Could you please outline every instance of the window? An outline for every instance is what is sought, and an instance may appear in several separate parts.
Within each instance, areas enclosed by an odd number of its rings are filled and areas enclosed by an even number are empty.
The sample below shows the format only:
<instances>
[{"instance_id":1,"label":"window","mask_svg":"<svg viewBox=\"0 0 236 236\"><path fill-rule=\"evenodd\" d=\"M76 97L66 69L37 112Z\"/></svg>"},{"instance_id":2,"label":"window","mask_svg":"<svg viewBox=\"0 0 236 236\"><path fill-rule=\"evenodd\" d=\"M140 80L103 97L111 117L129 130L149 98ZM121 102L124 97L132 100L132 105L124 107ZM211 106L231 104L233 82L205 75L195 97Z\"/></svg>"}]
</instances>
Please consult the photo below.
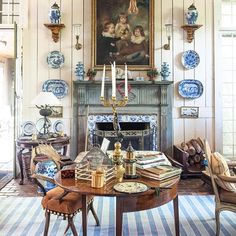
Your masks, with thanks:
<instances>
[{"instance_id":1,"label":"window","mask_svg":"<svg viewBox=\"0 0 236 236\"><path fill-rule=\"evenodd\" d=\"M12 24L15 22L19 23L19 16L20 0L0 0L0 24Z\"/></svg>"},{"instance_id":2,"label":"window","mask_svg":"<svg viewBox=\"0 0 236 236\"><path fill-rule=\"evenodd\" d=\"M220 40L221 56L220 61L222 72L222 108L223 140L223 152L224 156L230 159L236 157L236 0L222 0L221 9Z\"/></svg>"}]
</instances>

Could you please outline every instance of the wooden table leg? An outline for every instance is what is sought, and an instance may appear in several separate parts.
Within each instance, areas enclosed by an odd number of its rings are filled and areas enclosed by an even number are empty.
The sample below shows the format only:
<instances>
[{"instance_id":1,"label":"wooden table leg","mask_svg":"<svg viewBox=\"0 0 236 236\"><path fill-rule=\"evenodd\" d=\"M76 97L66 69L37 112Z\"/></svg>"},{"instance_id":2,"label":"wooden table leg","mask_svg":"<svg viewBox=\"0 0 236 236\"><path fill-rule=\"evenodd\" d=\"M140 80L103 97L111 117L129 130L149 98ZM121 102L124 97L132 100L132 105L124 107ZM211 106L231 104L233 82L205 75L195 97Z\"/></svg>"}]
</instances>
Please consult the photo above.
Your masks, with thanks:
<instances>
[{"instance_id":1,"label":"wooden table leg","mask_svg":"<svg viewBox=\"0 0 236 236\"><path fill-rule=\"evenodd\" d=\"M87 197L86 195L82 195L82 224L83 232L83 236L87 236Z\"/></svg>"},{"instance_id":2,"label":"wooden table leg","mask_svg":"<svg viewBox=\"0 0 236 236\"><path fill-rule=\"evenodd\" d=\"M173 200L174 212L175 228L176 236L179 236L179 215L178 200L178 195L176 195L176 196Z\"/></svg>"},{"instance_id":3,"label":"wooden table leg","mask_svg":"<svg viewBox=\"0 0 236 236\"><path fill-rule=\"evenodd\" d=\"M19 165L20 169L20 175L21 179L19 183L21 185L23 185L24 180L23 165L23 153L22 155L23 150L20 150L17 155Z\"/></svg>"},{"instance_id":4,"label":"wooden table leg","mask_svg":"<svg viewBox=\"0 0 236 236\"><path fill-rule=\"evenodd\" d=\"M123 212L123 202L122 198L118 197L116 199L116 236L122 236L122 228Z\"/></svg>"}]
</instances>

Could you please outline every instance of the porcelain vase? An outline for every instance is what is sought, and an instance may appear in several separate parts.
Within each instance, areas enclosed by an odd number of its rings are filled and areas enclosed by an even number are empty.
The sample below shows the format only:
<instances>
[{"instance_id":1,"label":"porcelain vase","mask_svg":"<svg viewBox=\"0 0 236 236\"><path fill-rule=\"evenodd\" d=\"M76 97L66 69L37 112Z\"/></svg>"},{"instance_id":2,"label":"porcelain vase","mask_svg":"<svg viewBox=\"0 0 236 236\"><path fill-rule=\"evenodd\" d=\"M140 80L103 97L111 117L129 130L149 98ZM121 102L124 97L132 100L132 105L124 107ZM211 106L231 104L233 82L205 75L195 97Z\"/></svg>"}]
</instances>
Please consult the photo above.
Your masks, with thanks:
<instances>
[{"instance_id":1,"label":"porcelain vase","mask_svg":"<svg viewBox=\"0 0 236 236\"><path fill-rule=\"evenodd\" d=\"M198 12L195 6L194 5L193 3L188 9L188 10L185 15L186 17L187 22L189 25L193 25L197 23L196 22L198 17Z\"/></svg>"},{"instance_id":2,"label":"porcelain vase","mask_svg":"<svg viewBox=\"0 0 236 236\"><path fill-rule=\"evenodd\" d=\"M161 72L160 73L162 77L162 80L167 80L168 76L169 78L170 73L169 64L167 62L163 62L161 66Z\"/></svg>"},{"instance_id":3,"label":"porcelain vase","mask_svg":"<svg viewBox=\"0 0 236 236\"><path fill-rule=\"evenodd\" d=\"M78 62L75 69L75 74L78 80L84 80L84 75L85 73L84 68L84 64L82 62Z\"/></svg>"},{"instance_id":4,"label":"porcelain vase","mask_svg":"<svg viewBox=\"0 0 236 236\"><path fill-rule=\"evenodd\" d=\"M60 13L60 9L59 7L55 2L51 7L49 15L51 23L54 24L59 24L60 22L61 15Z\"/></svg>"}]
</instances>

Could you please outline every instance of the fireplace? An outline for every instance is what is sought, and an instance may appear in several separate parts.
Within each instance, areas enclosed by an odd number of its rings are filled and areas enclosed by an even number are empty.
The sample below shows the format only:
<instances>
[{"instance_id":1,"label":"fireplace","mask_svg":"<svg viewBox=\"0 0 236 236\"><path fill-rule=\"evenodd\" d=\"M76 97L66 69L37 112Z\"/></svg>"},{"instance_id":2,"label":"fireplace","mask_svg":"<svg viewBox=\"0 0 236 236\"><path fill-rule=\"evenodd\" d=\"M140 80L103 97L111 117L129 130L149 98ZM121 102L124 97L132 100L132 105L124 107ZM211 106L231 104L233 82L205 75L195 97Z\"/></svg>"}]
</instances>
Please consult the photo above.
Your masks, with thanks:
<instances>
[{"instance_id":1,"label":"fireplace","mask_svg":"<svg viewBox=\"0 0 236 236\"><path fill-rule=\"evenodd\" d=\"M118 118L125 136L121 147L126 148L128 140L132 139L132 145L136 147L136 149L159 150L164 152L171 153L173 144L172 139L172 81L165 81L153 82L147 81L143 82L129 81L131 87L131 91L129 94L129 100L127 106L117 108ZM113 116L111 107L103 107L100 102L100 93L101 81L73 81L73 112L71 148L71 155L75 157L80 152L91 147L92 144L97 142L100 143L103 137L114 136L109 138L113 144L116 135L112 129ZM111 97L111 82L106 82L105 94L105 98Z\"/></svg>"}]
</instances>

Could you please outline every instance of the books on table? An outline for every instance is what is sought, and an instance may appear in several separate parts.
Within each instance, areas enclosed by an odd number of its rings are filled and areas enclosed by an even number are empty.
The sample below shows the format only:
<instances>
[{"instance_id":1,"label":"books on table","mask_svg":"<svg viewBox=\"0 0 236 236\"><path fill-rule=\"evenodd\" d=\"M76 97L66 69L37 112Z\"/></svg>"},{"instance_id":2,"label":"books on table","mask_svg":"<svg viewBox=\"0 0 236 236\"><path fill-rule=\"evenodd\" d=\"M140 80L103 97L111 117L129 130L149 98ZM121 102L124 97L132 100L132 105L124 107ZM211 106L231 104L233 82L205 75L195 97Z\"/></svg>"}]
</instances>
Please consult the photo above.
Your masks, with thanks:
<instances>
[{"instance_id":1,"label":"books on table","mask_svg":"<svg viewBox=\"0 0 236 236\"><path fill-rule=\"evenodd\" d=\"M142 176L145 177L157 180L162 180L176 176L181 174L182 170L183 169L175 167L168 165L160 165L158 166L152 167L144 169L137 169L137 173Z\"/></svg>"}]
</instances>

